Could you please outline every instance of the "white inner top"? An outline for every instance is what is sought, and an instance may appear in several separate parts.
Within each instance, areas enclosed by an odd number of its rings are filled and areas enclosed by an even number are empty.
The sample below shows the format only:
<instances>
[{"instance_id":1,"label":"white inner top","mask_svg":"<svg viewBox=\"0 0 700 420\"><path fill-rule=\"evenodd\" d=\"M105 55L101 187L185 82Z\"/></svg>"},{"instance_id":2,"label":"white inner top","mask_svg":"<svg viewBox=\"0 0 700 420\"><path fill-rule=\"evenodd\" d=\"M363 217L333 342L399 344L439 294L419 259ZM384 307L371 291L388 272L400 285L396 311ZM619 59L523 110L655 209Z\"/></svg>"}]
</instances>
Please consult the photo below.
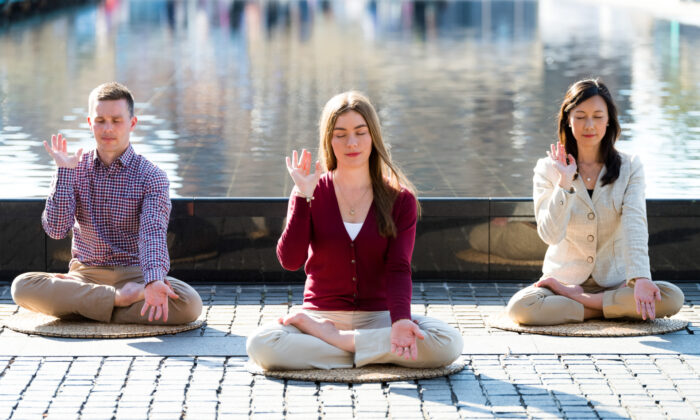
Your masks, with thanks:
<instances>
[{"instance_id":1,"label":"white inner top","mask_svg":"<svg viewBox=\"0 0 700 420\"><path fill-rule=\"evenodd\" d=\"M352 240L356 240L355 239L359 233L362 227L363 223L352 223L344 222L345 227L349 235Z\"/></svg>"}]
</instances>

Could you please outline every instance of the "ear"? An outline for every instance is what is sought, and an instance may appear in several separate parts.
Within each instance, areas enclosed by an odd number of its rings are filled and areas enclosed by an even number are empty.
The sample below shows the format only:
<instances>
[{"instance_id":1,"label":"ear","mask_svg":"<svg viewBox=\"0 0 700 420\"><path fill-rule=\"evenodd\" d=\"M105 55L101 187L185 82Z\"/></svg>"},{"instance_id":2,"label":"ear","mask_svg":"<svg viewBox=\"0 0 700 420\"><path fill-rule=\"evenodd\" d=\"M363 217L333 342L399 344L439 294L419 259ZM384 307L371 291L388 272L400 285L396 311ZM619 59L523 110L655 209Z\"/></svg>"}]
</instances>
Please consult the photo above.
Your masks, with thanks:
<instances>
[{"instance_id":1,"label":"ear","mask_svg":"<svg viewBox=\"0 0 700 420\"><path fill-rule=\"evenodd\" d=\"M130 125L130 131L133 131L138 121L136 116L134 116L131 118Z\"/></svg>"},{"instance_id":2,"label":"ear","mask_svg":"<svg viewBox=\"0 0 700 420\"><path fill-rule=\"evenodd\" d=\"M93 130L92 122L90 117L88 115L87 120L87 122L89 126L91 131Z\"/></svg>"}]
</instances>

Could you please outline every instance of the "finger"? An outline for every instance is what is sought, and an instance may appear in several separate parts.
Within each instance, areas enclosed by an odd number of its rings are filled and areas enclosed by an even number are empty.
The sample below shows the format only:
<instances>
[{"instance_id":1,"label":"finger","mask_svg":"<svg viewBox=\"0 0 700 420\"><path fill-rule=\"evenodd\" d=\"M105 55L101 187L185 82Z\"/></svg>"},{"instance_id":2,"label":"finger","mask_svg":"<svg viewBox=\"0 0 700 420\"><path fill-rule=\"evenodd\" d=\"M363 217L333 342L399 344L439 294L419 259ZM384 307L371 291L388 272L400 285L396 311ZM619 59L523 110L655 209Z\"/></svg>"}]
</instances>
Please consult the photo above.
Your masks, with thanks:
<instances>
[{"instance_id":1,"label":"finger","mask_svg":"<svg viewBox=\"0 0 700 420\"><path fill-rule=\"evenodd\" d=\"M317 160L315 164L315 172L318 177L320 177L321 171L321 164L320 160Z\"/></svg>"},{"instance_id":2,"label":"finger","mask_svg":"<svg viewBox=\"0 0 700 420\"><path fill-rule=\"evenodd\" d=\"M292 168L290 157L286 157L285 159L287 168L290 173L293 171L293 166Z\"/></svg>"},{"instance_id":3,"label":"finger","mask_svg":"<svg viewBox=\"0 0 700 420\"><path fill-rule=\"evenodd\" d=\"M636 312L639 314L641 314L641 304L638 298L635 298L636 308Z\"/></svg>"},{"instance_id":4,"label":"finger","mask_svg":"<svg viewBox=\"0 0 700 420\"><path fill-rule=\"evenodd\" d=\"M45 149L52 158L54 157L54 155L53 151L50 146L49 146L47 141L43 141L43 144Z\"/></svg>"},{"instance_id":5,"label":"finger","mask_svg":"<svg viewBox=\"0 0 700 420\"><path fill-rule=\"evenodd\" d=\"M298 152L295 150L293 150L292 157L293 168L295 169L299 167L298 156Z\"/></svg>"},{"instance_id":6,"label":"finger","mask_svg":"<svg viewBox=\"0 0 700 420\"><path fill-rule=\"evenodd\" d=\"M156 308L155 316L155 320L159 320L161 317L163 312L162 305L157 305Z\"/></svg>"},{"instance_id":7,"label":"finger","mask_svg":"<svg viewBox=\"0 0 700 420\"><path fill-rule=\"evenodd\" d=\"M569 165L573 165L576 166L574 157L570 154L568 154L569 161Z\"/></svg>"},{"instance_id":8,"label":"finger","mask_svg":"<svg viewBox=\"0 0 700 420\"><path fill-rule=\"evenodd\" d=\"M67 139L64 138L61 143L61 151L66 154L67 154Z\"/></svg>"},{"instance_id":9,"label":"finger","mask_svg":"<svg viewBox=\"0 0 700 420\"><path fill-rule=\"evenodd\" d=\"M167 322L169 311L169 305L167 300L163 306L163 322Z\"/></svg>"},{"instance_id":10,"label":"finger","mask_svg":"<svg viewBox=\"0 0 700 420\"><path fill-rule=\"evenodd\" d=\"M58 148L56 135L52 135L51 140L51 147L53 151L57 151Z\"/></svg>"},{"instance_id":11,"label":"finger","mask_svg":"<svg viewBox=\"0 0 700 420\"><path fill-rule=\"evenodd\" d=\"M420 329L421 328L416 328L414 332L414 334L417 339L423 340L426 338Z\"/></svg>"},{"instance_id":12,"label":"finger","mask_svg":"<svg viewBox=\"0 0 700 420\"><path fill-rule=\"evenodd\" d=\"M170 289L167 293L168 297L169 297L173 299L179 299L179 296L173 291L175 290Z\"/></svg>"},{"instance_id":13,"label":"finger","mask_svg":"<svg viewBox=\"0 0 700 420\"><path fill-rule=\"evenodd\" d=\"M555 146L556 145L552 144L550 146L550 154L549 152L550 157L554 160L556 160L557 153L556 152Z\"/></svg>"},{"instance_id":14,"label":"finger","mask_svg":"<svg viewBox=\"0 0 700 420\"><path fill-rule=\"evenodd\" d=\"M149 312L149 322L152 322L153 320L155 308L154 306L151 306Z\"/></svg>"},{"instance_id":15,"label":"finger","mask_svg":"<svg viewBox=\"0 0 700 420\"><path fill-rule=\"evenodd\" d=\"M75 155L78 161L80 162L82 158L83 152L83 148L79 148L76 153Z\"/></svg>"},{"instance_id":16,"label":"finger","mask_svg":"<svg viewBox=\"0 0 700 420\"><path fill-rule=\"evenodd\" d=\"M642 312L642 319L645 320L646 320L647 316L646 309L646 304L645 302L641 302L640 304Z\"/></svg>"},{"instance_id":17,"label":"finger","mask_svg":"<svg viewBox=\"0 0 700 420\"><path fill-rule=\"evenodd\" d=\"M651 320L654 320L655 318L655 303L653 300L648 304L649 306L649 310L648 312Z\"/></svg>"},{"instance_id":18,"label":"finger","mask_svg":"<svg viewBox=\"0 0 700 420\"><path fill-rule=\"evenodd\" d=\"M140 314L142 316L144 316L149 306L149 305L146 301L142 307Z\"/></svg>"}]
</instances>

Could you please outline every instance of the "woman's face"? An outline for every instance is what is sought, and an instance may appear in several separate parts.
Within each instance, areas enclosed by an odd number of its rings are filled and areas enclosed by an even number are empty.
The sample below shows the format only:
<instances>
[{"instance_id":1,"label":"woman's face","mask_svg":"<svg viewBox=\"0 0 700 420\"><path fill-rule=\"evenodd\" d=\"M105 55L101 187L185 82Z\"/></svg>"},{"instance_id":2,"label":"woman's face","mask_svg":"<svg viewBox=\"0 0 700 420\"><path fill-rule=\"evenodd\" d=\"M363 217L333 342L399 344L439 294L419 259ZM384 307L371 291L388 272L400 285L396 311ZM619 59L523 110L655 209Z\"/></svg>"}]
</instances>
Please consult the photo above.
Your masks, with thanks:
<instances>
[{"instance_id":1,"label":"woman's face","mask_svg":"<svg viewBox=\"0 0 700 420\"><path fill-rule=\"evenodd\" d=\"M584 101L570 111L569 116L569 124L577 143L579 149L584 148L599 147L601 141L605 134L609 119L607 105L602 96L596 95Z\"/></svg>"},{"instance_id":2,"label":"woman's face","mask_svg":"<svg viewBox=\"0 0 700 420\"><path fill-rule=\"evenodd\" d=\"M355 111L349 110L338 116L333 132L331 141L333 152L335 156L339 167L357 167L368 165L369 159L372 149L372 141L367 124L362 115Z\"/></svg>"}]
</instances>

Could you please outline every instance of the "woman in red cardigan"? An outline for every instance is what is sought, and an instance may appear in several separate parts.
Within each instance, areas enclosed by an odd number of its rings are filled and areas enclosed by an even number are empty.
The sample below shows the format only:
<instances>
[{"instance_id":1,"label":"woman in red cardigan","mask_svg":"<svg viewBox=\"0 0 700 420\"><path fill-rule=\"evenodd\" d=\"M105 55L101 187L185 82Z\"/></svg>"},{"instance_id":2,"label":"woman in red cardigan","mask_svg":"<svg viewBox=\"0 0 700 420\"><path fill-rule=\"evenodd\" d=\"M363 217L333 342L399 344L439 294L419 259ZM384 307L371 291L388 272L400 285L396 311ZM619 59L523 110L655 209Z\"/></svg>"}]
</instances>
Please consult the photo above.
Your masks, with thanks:
<instances>
[{"instance_id":1,"label":"woman in red cardigan","mask_svg":"<svg viewBox=\"0 0 700 420\"><path fill-rule=\"evenodd\" d=\"M325 106L320 119L319 161L312 170L311 153L303 149L300 157L295 150L286 160L288 170L295 183L289 202L286 227L278 243L277 256L284 268L295 271L304 265L307 277L302 311L288 315L271 324L262 326L247 341L248 356L265 369L345 368L373 363L390 363L413 367L437 367L449 364L461 354L463 344L461 335L456 329L439 320L410 314L412 287L410 264L414 245L416 224L419 207L411 184L393 163L382 139L378 117L369 100L357 92L351 91L334 96Z\"/></svg>"}]
</instances>

